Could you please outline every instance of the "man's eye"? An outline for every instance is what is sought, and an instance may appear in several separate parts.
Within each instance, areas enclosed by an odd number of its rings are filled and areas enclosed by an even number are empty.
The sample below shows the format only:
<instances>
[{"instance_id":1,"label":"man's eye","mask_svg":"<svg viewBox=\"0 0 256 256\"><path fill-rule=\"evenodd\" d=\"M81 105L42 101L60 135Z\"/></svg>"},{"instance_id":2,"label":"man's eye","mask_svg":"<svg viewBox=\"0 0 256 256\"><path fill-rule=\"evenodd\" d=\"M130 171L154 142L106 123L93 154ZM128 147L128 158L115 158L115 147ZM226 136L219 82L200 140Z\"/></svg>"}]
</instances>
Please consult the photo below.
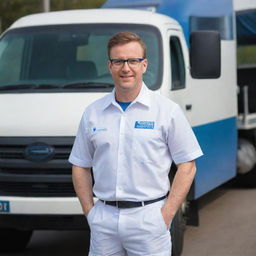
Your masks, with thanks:
<instances>
[{"instance_id":1,"label":"man's eye","mask_svg":"<svg viewBox=\"0 0 256 256\"><path fill-rule=\"evenodd\" d=\"M124 62L121 60L114 60L113 64L114 63L116 65L120 65Z\"/></svg>"},{"instance_id":2,"label":"man's eye","mask_svg":"<svg viewBox=\"0 0 256 256\"><path fill-rule=\"evenodd\" d=\"M129 59L129 64L134 65L138 64L139 61L136 59Z\"/></svg>"}]
</instances>

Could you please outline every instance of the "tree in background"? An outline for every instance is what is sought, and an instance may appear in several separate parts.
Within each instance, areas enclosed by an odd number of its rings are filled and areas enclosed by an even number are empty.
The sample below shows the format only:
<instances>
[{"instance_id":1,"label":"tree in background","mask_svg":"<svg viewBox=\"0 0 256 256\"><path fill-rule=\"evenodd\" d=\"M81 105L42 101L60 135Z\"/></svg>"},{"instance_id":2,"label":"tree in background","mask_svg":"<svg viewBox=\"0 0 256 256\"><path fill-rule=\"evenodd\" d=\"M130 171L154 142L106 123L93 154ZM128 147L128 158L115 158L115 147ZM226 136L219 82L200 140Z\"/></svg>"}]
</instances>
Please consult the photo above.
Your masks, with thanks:
<instances>
[{"instance_id":1,"label":"tree in background","mask_svg":"<svg viewBox=\"0 0 256 256\"><path fill-rule=\"evenodd\" d=\"M14 21L23 16L31 14L36 13L42 12L43 8L43 0L0 0L0 17L1 25L0 30L3 31L9 27ZM50 7L51 11L63 10L80 9L98 8L107 0L50 0Z\"/></svg>"},{"instance_id":2,"label":"tree in background","mask_svg":"<svg viewBox=\"0 0 256 256\"><path fill-rule=\"evenodd\" d=\"M60 10L79 9L83 9L98 8L107 0L51 0L51 10L54 11Z\"/></svg>"}]
</instances>

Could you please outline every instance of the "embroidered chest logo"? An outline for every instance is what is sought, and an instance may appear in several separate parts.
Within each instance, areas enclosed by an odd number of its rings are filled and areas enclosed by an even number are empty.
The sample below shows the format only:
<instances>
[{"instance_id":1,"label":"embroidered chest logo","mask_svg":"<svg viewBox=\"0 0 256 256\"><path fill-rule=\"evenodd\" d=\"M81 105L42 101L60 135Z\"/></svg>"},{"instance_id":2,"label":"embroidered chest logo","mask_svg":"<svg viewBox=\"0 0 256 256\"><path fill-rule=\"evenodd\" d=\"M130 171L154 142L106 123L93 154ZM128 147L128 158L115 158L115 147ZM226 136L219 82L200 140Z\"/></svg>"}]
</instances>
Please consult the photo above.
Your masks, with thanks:
<instances>
[{"instance_id":1,"label":"embroidered chest logo","mask_svg":"<svg viewBox=\"0 0 256 256\"><path fill-rule=\"evenodd\" d=\"M93 127L92 130L94 133L97 132L107 131L107 128L103 127Z\"/></svg>"},{"instance_id":2,"label":"embroidered chest logo","mask_svg":"<svg viewBox=\"0 0 256 256\"><path fill-rule=\"evenodd\" d=\"M151 121L135 121L135 125L134 128L139 129L154 129L155 122Z\"/></svg>"}]
</instances>

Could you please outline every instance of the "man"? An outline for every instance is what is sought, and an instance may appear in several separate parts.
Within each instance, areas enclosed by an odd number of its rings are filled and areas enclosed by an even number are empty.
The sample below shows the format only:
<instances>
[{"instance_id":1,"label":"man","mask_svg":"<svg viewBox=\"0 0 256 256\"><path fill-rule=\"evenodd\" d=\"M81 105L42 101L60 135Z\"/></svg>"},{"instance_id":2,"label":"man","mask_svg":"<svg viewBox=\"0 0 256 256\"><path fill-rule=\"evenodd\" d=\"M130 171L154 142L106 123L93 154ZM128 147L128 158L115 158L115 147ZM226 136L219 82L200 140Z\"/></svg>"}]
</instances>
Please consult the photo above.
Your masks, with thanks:
<instances>
[{"instance_id":1,"label":"man","mask_svg":"<svg viewBox=\"0 0 256 256\"><path fill-rule=\"evenodd\" d=\"M91 230L90 256L121 256L125 255L132 256L146 255L144 256L171 256L171 242L169 228L177 210L185 198L191 185L196 171L194 159L202 155L201 150L193 133L187 121L178 105L166 98L149 90L143 82L143 75L146 71L148 63L146 57L146 47L143 41L135 34L128 32L122 32L113 36L110 40L108 46L109 61L108 66L114 82L115 88L112 93L98 100L87 107L82 118L69 161L73 164L73 183ZM178 169L170 189L168 175L172 161L176 163ZM93 170L95 182L92 190L91 166ZM93 192L99 200L94 206L93 197Z\"/></svg>"}]
</instances>

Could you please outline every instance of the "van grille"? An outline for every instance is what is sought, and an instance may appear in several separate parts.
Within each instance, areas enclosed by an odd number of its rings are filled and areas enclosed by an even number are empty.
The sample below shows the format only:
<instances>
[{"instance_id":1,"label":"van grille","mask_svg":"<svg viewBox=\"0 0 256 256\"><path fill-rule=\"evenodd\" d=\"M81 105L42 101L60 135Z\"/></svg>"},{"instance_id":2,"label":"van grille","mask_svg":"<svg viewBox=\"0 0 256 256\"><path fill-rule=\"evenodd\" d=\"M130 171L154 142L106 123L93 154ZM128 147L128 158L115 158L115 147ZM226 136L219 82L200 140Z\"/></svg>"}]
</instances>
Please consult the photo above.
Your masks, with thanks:
<instances>
[{"instance_id":1,"label":"van grille","mask_svg":"<svg viewBox=\"0 0 256 256\"><path fill-rule=\"evenodd\" d=\"M75 196L74 190L72 184L73 183L43 183L21 182L16 183L10 182L0 182L0 195L5 196L13 196L32 197L30 196L37 197L66 197Z\"/></svg>"},{"instance_id":2,"label":"van grille","mask_svg":"<svg viewBox=\"0 0 256 256\"><path fill-rule=\"evenodd\" d=\"M71 164L68 162L68 158L71 151L74 140L74 137L14 137L10 138L4 137L0 137L0 195L5 196L49 197L71 197L75 196L74 190L71 177ZM27 157L26 150L29 145L48 145L55 150L50 159L31 159Z\"/></svg>"},{"instance_id":3,"label":"van grille","mask_svg":"<svg viewBox=\"0 0 256 256\"><path fill-rule=\"evenodd\" d=\"M17 145L0 145L0 159L24 159L25 150L27 145L21 145L23 146ZM55 154L54 159L68 159L72 146L73 145L54 145L55 150Z\"/></svg>"}]
</instances>

